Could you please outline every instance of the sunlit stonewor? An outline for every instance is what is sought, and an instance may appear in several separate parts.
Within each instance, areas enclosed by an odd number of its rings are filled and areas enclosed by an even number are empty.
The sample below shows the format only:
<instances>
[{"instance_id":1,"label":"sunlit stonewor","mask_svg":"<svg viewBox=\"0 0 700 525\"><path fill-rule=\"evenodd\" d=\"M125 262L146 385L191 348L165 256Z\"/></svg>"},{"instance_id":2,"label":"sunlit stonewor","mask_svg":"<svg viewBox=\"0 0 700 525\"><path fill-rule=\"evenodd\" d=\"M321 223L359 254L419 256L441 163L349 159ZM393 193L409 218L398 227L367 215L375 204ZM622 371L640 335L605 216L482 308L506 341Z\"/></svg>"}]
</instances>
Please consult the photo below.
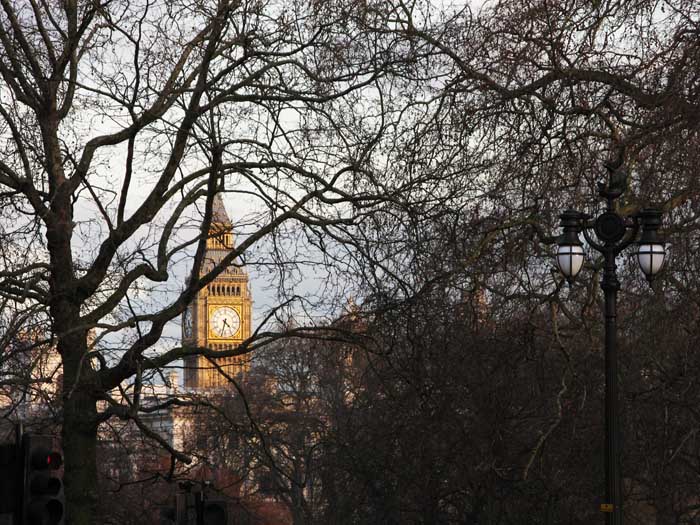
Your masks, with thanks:
<instances>
[{"instance_id":1,"label":"sunlit stonewor","mask_svg":"<svg viewBox=\"0 0 700 525\"><path fill-rule=\"evenodd\" d=\"M242 341L249 337L251 332L251 296L248 283L248 275L242 267L231 265L211 283L200 291L194 301L183 314L183 345L190 345L222 351L234 348ZM249 368L245 358L233 357L222 357L213 362L203 356L192 356L185 359L185 374L184 383L186 388L218 388L230 385L229 377L234 377ZM217 194L214 199L212 224L209 234L205 259L199 275L203 275L222 260L233 248L232 224L223 204L221 197Z\"/></svg>"}]
</instances>

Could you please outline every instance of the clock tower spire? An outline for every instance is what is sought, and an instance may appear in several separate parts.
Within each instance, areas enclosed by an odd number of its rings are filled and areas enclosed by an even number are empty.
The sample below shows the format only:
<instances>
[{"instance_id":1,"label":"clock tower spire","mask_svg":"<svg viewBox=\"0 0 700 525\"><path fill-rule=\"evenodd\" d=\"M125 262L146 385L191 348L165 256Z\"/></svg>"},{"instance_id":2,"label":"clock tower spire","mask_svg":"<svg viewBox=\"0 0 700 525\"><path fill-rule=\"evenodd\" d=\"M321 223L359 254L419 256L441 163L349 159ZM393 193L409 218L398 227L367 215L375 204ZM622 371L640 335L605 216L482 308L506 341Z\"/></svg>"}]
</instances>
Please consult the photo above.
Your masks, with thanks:
<instances>
[{"instance_id":1,"label":"clock tower spire","mask_svg":"<svg viewBox=\"0 0 700 525\"><path fill-rule=\"evenodd\" d=\"M232 350L251 335L251 316L252 298L250 293L248 276L243 266L234 262L206 287L199 291L194 300L183 313L183 345L207 347L215 351ZM186 388L208 389L223 388L230 385L226 375L233 377L248 370L248 365L243 357L224 357L210 360L202 356L191 356L184 359L185 374L184 383ZM212 218L204 260L199 275L204 275L223 260L234 247L233 227L219 192L213 199Z\"/></svg>"}]
</instances>

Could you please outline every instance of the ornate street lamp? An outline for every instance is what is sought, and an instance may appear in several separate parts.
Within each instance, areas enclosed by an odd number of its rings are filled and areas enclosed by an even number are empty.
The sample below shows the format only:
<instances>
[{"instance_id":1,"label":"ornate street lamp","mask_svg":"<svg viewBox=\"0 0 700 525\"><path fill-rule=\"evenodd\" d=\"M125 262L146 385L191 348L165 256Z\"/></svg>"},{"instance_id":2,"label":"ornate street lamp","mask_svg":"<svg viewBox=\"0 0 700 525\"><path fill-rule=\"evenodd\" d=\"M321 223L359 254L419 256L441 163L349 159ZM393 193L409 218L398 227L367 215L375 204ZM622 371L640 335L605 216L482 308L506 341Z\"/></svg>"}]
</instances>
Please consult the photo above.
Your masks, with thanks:
<instances>
[{"instance_id":1,"label":"ornate street lamp","mask_svg":"<svg viewBox=\"0 0 700 525\"><path fill-rule=\"evenodd\" d=\"M578 235L582 232L587 244L602 254L604 258L604 269L601 284L605 297L604 317L605 321L605 455L606 487L605 501L600 510L606 513L606 525L622 525L621 507L622 506L620 460L616 316L617 293L620 287L617 277L615 260L618 254L636 241L637 247L636 255L641 269L650 283L662 268L666 254L665 244L658 238L658 230L661 224L661 211L654 209L646 209L629 217L624 217L615 211L614 202L623 193L626 186L626 173L620 168L614 169L610 168L610 182L607 186L599 185L599 194L607 200L607 210L594 219L589 215L570 209L560 214L562 234L559 238L556 256L557 265L570 284L582 268L584 256L583 245ZM641 238L637 239L641 227Z\"/></svg>"}]
</instances>

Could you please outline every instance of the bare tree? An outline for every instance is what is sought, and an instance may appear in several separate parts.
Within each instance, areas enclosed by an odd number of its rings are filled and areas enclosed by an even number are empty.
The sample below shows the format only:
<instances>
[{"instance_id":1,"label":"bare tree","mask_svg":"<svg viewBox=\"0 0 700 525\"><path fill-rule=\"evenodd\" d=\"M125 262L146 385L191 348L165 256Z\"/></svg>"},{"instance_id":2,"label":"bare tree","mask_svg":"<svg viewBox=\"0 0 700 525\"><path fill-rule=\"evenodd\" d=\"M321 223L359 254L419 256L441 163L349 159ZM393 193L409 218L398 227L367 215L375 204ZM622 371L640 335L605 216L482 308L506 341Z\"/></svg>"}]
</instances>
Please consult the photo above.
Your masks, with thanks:
<instances>
[{"instance_id":1,"label":"bare tree","mask_svg":"<svg viewBox=\"0 0 700 525\"><path fill-rule=\"evenodd\" d=\"M8 313L35 311L52 325L46 338L61 356L63 371L61 423L69 523L92 524L97 500L96 446L98 426L114 416L139 420L139 384L163 367L195 352L209 356L242 354L256 348L252 340L225 354L167 343L157 346L171 321L180 315L198 291L268 238L282 264L298 260L281 249L292 224L345 239L360 218L369 216L386 199L402 200L410 186L386 176L368 161L398 110L389 103L393 87L382 79L396 63L395 38L370 32L367 23L382 16L382 3L225 0L198 2L113 1L109 0L51 2L3 0L0 18L0 130L5 148L0 163L0 193L4 242L1 292ZM228 257L212 267L204 258L214 196L221 191L254 201L253 212L237 224L238 244ZM108 394L131 377L136 387L118 402ZM186 285L182 290L177 270L180 261L191 262ZM186 455L170 450L178 460L187 461Z\"/></svg>"},{"instance_id":2,"label":"bare tree","mask_svg":"<svg viewBox=\"0 0 700 525\"><path fill-rule=\"evenodd\" d=\"M698 212L698 7L691 0L487 3L481 10L438 11L431 2L378 1L226 0L198 1L0 0L0 132L5 147L0 162L2 260L0 283L4 319L45 321L52 329L37 345L54 345L63 363L62 422L69 521L76 524L91 523L97 501L95 456L98 426L115 416L131 420L146 432L139 415L142 383L187 355L230 356L253 351L274 337L265 326L235 350L219 354L205 348L182 347L163 337L196 294L229 266L259 258L277 272L281 308L287 308L306 266L325 272L318 296L326 300L347 292L339 270L379 313L409 307L417 297L448 281L446 303L477 290L488 295L494 321L507 321L525 306L553 312L558 332L550 325L550 340L578 334L594 342L596 286L577 286L569 297L545 262L555 215L564 205L579 203L592 209L601 160L628 165L632 180L624 211L632 212L649 200L665 208L684 234L696 232ZM204 259L215 194L223 191L251 202L251 211L236 223L236 249L216 265ZM679 304L698 286L681 271L668 276L669 300ZM306 298L294 304L311 319L317 306ZM555 361L557 383L570 372L571 362ZM529 458L538 458L547 439L529 444ZM120 398L109 395L126 381L133 383ZM186 453L169 448L176 461L188 461ZM433 500L425 499L426 512L440 513ZM562 405L549 402L556 419ZM380 495L392 487L374 487Z\"/></svg>"}]
</instances>

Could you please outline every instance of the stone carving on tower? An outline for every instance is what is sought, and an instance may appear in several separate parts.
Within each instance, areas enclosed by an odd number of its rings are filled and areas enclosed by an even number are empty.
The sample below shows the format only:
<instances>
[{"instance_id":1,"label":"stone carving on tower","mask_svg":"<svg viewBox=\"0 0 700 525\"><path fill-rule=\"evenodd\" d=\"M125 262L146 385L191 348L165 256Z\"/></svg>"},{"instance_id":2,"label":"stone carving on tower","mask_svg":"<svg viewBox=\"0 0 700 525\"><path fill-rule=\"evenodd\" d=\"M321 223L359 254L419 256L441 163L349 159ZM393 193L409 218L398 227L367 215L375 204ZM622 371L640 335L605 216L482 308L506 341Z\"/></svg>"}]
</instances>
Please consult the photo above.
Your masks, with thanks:
<instances>
[{"instance_id":1,"label":"stone carving on tower","mask_svg":"<svg viewBox=\"0 0 700 525\"><path fill-rule=\"evenodd\" d=\"M229 350L236 347L251 335L251 312L252 300L249 287L248 276L243 267L234 263L228 267L213 281L206 287L199 291L196 297L183 314L182 325L182 334L183 344L204 347L217 351ZM227 375L233 377L246 372L248 367L247 360L242 357L225 357L214 359L214 363L203 356L191 356L184 359L185 376L184 381L185 388L208 389L226 388L230 385ZM201 277L228 255L234 246L233 227L223 204L220 194L214 196L212 222L208 238L205 256L200 273ZM217 365L224 371L226 376L218 371Z\"/></svg>"}]
</instances>

